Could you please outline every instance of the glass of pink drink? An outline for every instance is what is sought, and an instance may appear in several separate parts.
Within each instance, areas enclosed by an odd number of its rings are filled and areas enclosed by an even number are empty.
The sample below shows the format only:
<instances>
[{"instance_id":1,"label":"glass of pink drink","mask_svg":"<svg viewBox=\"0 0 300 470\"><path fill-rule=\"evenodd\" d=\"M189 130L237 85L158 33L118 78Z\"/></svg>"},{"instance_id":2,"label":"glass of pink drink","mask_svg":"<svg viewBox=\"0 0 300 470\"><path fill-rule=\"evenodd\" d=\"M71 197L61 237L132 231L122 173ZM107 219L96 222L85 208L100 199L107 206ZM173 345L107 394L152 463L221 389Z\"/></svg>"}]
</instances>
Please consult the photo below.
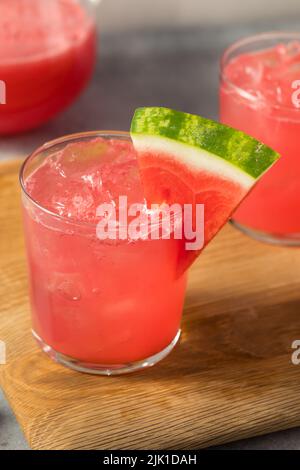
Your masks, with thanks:
<instances>
[{"instance_id":1,"label":"glass of pink drink","mask_svg":"<svg viewBox=\"0 0 300 470\"><path fill-rule=\"evenodd\" d=\"M239 41L228 48L222 59L220 98L220 117L222 122L246 132L274 149L282 155L280 161L264 175L252 192L248 195L234 214L233 219L234 224L247 233L261 240L287 245L300 245L300 33L266 33Z\"/></svg>"},{"instance_id":2,"label":"glass of pink drink","mask_svg":"<svg viewBox=\"0 0 300 470\"><path fill-rule=\"evenodd\" d=\"M93 2L89 0L0 0L0 80L5 89L5 100L3 90L0 108L0 135L13 134L31 129L47 121L68 106L82 90L90 78L95 60L96 42L96 30L93 15Z\"/></svg>"},{"instance_id":3,"label":"glass of pink drink","mask_svg":"<svg viewBox=\"0 0 300 470\"><path fill-rule=\"evenodd\" d=\"M100 204L113 201L117 207L119 195L126 195L129 203L141 203L147 208L143 195L136 156L128 133L118 133L91 132L71 136L54 141L42 147L26 160L21 171L21 182L26 245L28 258L33 331L34 336L44 351L56 361L79 371L109 375L132 371L152 365L167 355L178 341L186 283L186 274L175 274L184 241L172 239L149 239L99 240L96 233L97 219L97 208Z\"/></svg>"}]
</instances>

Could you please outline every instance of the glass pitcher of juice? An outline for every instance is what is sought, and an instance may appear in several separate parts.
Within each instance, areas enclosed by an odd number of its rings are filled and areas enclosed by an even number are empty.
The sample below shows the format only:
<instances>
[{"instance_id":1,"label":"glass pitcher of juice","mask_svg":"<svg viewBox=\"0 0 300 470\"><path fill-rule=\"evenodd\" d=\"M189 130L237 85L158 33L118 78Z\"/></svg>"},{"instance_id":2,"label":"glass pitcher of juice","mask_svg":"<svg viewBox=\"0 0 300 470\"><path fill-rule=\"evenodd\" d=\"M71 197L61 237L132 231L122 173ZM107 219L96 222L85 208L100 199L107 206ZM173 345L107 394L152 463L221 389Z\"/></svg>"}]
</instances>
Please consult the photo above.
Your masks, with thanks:
<instances>
[{"instance_id":1,"label":"glass pitcher of juice","mask_svg":"<svg viewBox=\"0 0 300 470\"><path fill-rule=\"evenodd\" d=\"M35 127L47 121L68 106L79 94L83 89L91 76L95 60L96 42L96 30L94 18L98 1L84 0L0 0L0 78L1 88L0 111L0 136L26 131Z\"/></svg>"}]
</instances>

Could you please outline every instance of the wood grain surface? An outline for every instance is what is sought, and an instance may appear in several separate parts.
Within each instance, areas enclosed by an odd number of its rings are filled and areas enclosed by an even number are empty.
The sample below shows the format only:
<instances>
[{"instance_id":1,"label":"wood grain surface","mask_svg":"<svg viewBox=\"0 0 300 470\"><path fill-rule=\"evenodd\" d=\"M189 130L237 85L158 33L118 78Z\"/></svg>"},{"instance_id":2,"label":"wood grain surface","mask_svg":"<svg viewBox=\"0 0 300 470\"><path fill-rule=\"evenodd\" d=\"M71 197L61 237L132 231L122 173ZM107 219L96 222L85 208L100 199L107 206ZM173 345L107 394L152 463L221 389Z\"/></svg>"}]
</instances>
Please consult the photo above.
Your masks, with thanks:
<instances>
[{"instance_id":1,"label":"wood grain surface","mask_svg":"<svg viewBox=\"0 0 300 470\"><path fill-rule=\"evenodd\" d=\"M0 383L33 449L194 449L300 425L299 389L300 385L300 367L291 364L291 342L300 337L300 251L261 244L244 236L229 226L213 241L191 270L182 325L183 331L181 342L167 358L151 369L123 377L96 377L73 372L51 362L49 358L39 351L31 337L26 272L20 214L18 180L17 173L21 162L15 161L0 165L0 306L0 339L7 343L7 365L0 365Z\"/></svg>"}]
</instances>

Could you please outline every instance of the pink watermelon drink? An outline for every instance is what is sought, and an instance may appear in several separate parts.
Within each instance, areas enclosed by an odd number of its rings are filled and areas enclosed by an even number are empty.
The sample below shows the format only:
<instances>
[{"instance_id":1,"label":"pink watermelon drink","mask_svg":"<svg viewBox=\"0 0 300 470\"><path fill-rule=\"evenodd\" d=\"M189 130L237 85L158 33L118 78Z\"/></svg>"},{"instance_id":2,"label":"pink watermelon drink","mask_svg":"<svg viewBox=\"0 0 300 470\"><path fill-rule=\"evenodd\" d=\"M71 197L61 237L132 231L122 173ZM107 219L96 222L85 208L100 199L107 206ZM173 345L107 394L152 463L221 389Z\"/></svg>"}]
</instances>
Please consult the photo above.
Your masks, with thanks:
<instances>
[{"instance_id":1,"label":"pink watermelon drink","mask_svg":"<svg viewBox=\"0 0 300 470\"><path fill-rule=\"evenodd\" d=\"M129 201L144 204L135 151L127 134L91 133L87 135L70 137L41 148L25 164L23 178L24 191L23 196L24 220L29 266L33 332L44 349L58 361L80 370L111 374L130 370L152 364L163 357L175 344L178 338L187 275L176 276L177 261L182 244L181 240L99 240L96 233L96 225L99 220L96 215L98 205L112 201L118 204L118 195L126 195Z\"/></svg>"},{"instance_id":2,"label":"pink watermelon drink","mask_svg":"<svg viewBox=\"0 0 300 470\"><path fill-rule=\"evenodd\" d=\"M241 133L199 117L160 108L145 108L137 111L132 123L132 141L128 134L87 133L64 138L44 146L27 159L21 173L24 220L29 269L33 332L44 351L57 361L77 370L101 374L120 374L152 365L165 356L178 341L185 290L187 267L197 255L186 250L185 240L173 237L173 224L168 239L161 234L156 240L144 235L135 239L128 231L126 237L99 238L98 226L111 221L111 213L99 213L99 207L111 202L117 214L121 214L120 196L126 196L130 204L139 204L141 214L149 214L149 203L178 202L182 204L204 202L207 207L205 223L205 244L209 241L226 221L233 210L257 179L278 157L273 151ZM112 230L124 228L119 218ZM131 221L136 221L130 212Z\"/></svg>"},{"instance_id":3,"label":"pink watermelon drink","mask_svg":"<svg viewBox=\"0 0 300 470\"><path fill-rule=\"evenodd\" d=\"M95 26L92 19L77 0L1 0L0 5L0 80L5 83L6 91L6 104L0 106L0 135L9 134L30 129L48 120L72 102L86 84L91 75L95 56Z\"/></svg>"},{"instance_id":4,"label":"pink watermelon drink","mask_svg":"<svg viewBox=\"0 0 300 470\"><path fill-rule=\"evenodd\" d=\"M235 44L228 49L223 58L220 97L220 110L222 122L242 130L277 150L284 157L263 178L234 214L233 219L238 226L255 237L268 241L291 245L300 243L300 223L299 210L300 188L299 180L300 174L300 106L300 34L284 33L270 33L246 39Z\"/></svg>"}]
</instances>

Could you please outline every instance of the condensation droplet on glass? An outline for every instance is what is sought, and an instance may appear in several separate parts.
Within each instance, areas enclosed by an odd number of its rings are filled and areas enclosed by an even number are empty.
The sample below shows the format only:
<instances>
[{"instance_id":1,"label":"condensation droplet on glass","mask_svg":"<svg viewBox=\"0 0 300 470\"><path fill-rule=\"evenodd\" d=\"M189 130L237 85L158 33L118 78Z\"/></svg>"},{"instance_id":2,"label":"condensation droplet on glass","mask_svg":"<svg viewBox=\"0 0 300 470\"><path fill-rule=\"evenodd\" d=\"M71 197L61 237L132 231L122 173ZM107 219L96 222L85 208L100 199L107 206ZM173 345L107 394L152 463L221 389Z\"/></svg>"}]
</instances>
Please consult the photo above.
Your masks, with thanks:
<instances>
[{"instance_id":1,"label":"condensation droplet on glass","mask_svg":"<svg viewBox=\"0 0 300 470\"><path fill-rule=\"evenodd\" d=\"M101 289L98 287L92 289L92 294L96 295L100 295L101 293Z\"/></svg>"},{"instance_id":2,"label":"condensation droplet on glass","mask_svg":"<svg viewBox=\"0 0 300 470\"><path fill-rule=\"evenodd\" d=\"M81 298L81 293L78 286L73 282L68 280L64 280L66 281L61 282L59 286L57 288L58 293L63 297L68 300L73 301L79 301Z\"/></svg>"}]
</instances>

